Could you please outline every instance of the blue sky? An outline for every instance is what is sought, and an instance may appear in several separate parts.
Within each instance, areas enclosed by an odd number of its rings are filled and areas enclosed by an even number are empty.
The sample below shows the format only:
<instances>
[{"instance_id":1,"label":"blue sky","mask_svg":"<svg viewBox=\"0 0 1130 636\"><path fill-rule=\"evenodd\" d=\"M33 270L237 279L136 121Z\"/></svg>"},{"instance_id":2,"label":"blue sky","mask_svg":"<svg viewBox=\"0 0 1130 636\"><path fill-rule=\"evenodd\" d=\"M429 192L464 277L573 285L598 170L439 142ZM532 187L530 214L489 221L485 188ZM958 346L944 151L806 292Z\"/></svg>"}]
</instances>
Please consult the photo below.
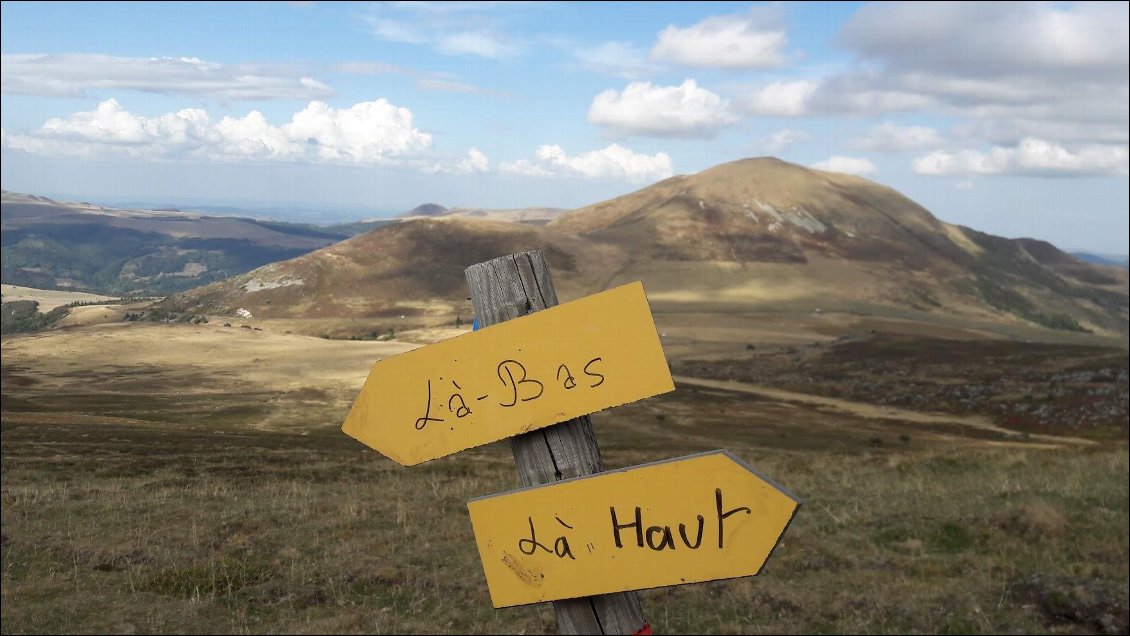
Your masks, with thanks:
<instances>
[{"instance_id":1,"label":"blue sky","mask_svg":"<svg viewBox=\"0 0 1130 636\"><path fill-rule=\"evenodd\" d=\"M583 3L92 3L4 3L1 24L3 189L71 199L303 208L305 220L332 221L401 212L423 202L482 207L575 207L623 194L675 174L687 174L739 158L767 155L822 169L860 174L907 194L944 220L1011 237L1034 235L1066 248L1125 254L1128 249L1128 151L1130 110L1127 3Z\"/></svg>"}]
</instances>

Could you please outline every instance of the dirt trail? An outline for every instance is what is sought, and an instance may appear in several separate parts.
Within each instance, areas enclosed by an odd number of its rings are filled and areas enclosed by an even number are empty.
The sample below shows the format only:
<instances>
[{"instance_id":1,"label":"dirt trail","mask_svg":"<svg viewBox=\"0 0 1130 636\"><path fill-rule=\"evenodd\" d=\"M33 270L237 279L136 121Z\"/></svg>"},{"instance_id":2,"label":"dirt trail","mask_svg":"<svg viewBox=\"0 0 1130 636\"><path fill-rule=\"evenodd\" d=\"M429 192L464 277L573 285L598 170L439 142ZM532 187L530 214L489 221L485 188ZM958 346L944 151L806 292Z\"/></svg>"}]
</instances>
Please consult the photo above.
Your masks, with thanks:
<instances>
[{"instance_id":1,"label":"dirt trail","mask_svg":"<svg viewBox=\"0 0 1130 636\"><path fill-rule=\"evenodd\" d=\"M985 416L975 415L970 416L953 414L924 412L883 405L879 405L789 391L740 382L707 379L684 376L674 376L675 382L680 385L714 389L757 395L775 400L800 403L834 409L864 418L895 420L923 424L957 424L986 431L1008 435L1016 435L1015 431L998 426ZM1076 437L1041 434L1030 434L1029 439L1047 442L1060 446L1092 446L1095 441Z\"/></svg>"}]
</instances>

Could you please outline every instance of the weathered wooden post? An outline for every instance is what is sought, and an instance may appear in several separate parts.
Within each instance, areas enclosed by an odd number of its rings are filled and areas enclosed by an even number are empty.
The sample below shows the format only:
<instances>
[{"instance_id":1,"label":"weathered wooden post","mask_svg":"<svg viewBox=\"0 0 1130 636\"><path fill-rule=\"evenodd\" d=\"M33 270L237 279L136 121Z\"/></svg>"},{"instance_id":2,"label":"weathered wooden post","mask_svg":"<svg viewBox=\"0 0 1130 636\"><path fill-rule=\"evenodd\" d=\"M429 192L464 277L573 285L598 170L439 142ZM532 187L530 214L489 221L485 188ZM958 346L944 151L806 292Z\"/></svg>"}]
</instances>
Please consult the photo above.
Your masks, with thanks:
<instances>
[{"instance_id":1,"label":"weathered wooden post","mask_svg":"<svg viewBox=\"0 0 1130 636\"><path fill-rule=\"evenodd\" d=\"M529 251L503 257L469 267L465 271L475 315L481 325L485 327L557 305L558 301L543 251ZM526 487L602 472L604 467L590 419L587 415L510 438L521 486ZM633 634L645 626L646 622L636 591L553 601L560 632L564 634Z\"/></svg>"}]
</instances>

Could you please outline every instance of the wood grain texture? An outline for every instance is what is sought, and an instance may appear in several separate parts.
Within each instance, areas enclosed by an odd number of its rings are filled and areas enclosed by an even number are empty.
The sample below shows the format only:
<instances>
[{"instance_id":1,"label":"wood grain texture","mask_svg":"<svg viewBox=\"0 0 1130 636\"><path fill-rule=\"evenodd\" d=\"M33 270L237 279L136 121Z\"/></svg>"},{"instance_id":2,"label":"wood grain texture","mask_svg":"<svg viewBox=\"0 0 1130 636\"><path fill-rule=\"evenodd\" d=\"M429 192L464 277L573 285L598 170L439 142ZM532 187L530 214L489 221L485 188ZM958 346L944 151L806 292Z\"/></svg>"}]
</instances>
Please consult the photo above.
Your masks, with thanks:
<instances>
[{"instance_id":1,"label":"wood grain texture","mask_svg":"<svg viewBox=\"0 0 1130 636\"><path fill-rule=\"evenodd\" d=\"M507 256L469 267L465 271L475 315L481 326L485 327L557 305L558 301L543 252L531 251ZM602 472L604 467L589 416L584 416L511 438L511 445L521 486L526 487ZM636 592L625 592L553 602L560 634L632 634L646 623Z\"/></svg>"}]
</instances>

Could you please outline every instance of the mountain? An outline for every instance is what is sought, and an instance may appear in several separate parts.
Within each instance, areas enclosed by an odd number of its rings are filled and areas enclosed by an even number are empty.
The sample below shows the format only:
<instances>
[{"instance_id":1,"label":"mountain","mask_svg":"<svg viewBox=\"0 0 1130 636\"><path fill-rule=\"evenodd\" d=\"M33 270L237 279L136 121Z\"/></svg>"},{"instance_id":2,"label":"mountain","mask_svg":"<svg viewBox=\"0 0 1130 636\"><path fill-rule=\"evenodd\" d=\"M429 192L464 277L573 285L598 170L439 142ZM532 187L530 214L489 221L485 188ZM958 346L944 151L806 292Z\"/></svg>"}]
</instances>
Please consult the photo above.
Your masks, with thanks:
<instances>
[{"instance_id":1,"label":"mountain","mask_svg":"<svg viewBox=\"0 0 1130 636\"><path fill-rule=\"evenodd\" d=\"M313 226L231 217L215 217L172 210L136 210L111 208L84 203L64 203L41 197L4 191L0 200L0 226L2 230L2 282L49 289L72 288L115 294L165 294L221 280L271 262L287 259L328 245L348 236Z\"/></svg>"},{"instance_id":2,"label":"mountain","mask_svg":"<svg viewBox=\"0 0 1130 636\"><path fill-rule=\"evenodd\" d=\"M1004 239L941 221L900 193L862 178L814 170L767 157L724 164L694 175L675 177L633 193L563 214L544 226L483 221L468 216L408 220L184 295L174 301L182 307L223 312L246 306L258 317L313 317L448 316L468 312L462 270L471 264L526 249L546 248L560 297L565 300L634 280L643 280L654 311L700 315L743 312L868 314L924 320L968 319L982 323L1026 324L1058 329L1126 336L1128 286L1126 272L1084 263L1041 241Z\"/></svg>"},{"instance_id":3,"label":"mountain","mask_svg":"<svg viewBox=\"0 0 1130 636\"><path fill-rule=\"evenodd\" d=\"M447 217L413 220L390 225L288 261L270 264L247 273L172 298L167 302L170 309L229 314L242 307L258 318L332 318L377 319L403 316L456 315L471 316L463 270L473 264L533 247L545 250L552 267L560 277L559 292L578 296L599 285L599 278L608 269L613 250L590 245L583 238L557 234L536 226L514 223Z\"/></svg>"},{"instance_id":4,"label":"mountain","mask_svg":"<svg viewBox=\"0 0 1130 636\"><path fill-rule=\"evenodd\" d=\"M448 214L448 209L441 205L433 203L425 203L416 207L409 211L403 213L398 216L404 218L409 217L429 217L442 216Z\"/></svg>"},{"instance_id":5,"label":"mountain","mask_svg":"<svg viewBox=\"0 0 1130 636\"><path fill-rule=\"evenodd\" d=\"M954 313L991 319L1005 316L1053 328L1124 333L1127 328L1127 276L1079 261L1046 243L1028 239L1010 240L942 222L924 208L894 190L859 177L813 170L768 157L724 164L691 176L674 177L637 192L567 213L548 225L551 230L583 235L603 244L632 246L630 263L608 283L650 278L649 299L678 305L693 301L719 308L752 307L860 312L901 309L930 313Z\"/></svg>"},{"instance_id":6,"label":"mountain","mask_svg":"<svg viewBox=\"0 0 1130 636\"><path fill-rule=\"evenodd\" d=\"M513 209L463 208L458 207L449 209L436 204L427 203L419 206L398 216L398 220L409 220L421 218L450 217L465 217L489 220L535 224L546 224L567 211L559 208L534 207Z\"/></svg>"},{"instance_id":7,"label":"mountain","mask_svg":"<svg viewBox=\"0 0 1130 636\"><path fill-rule=\"evenodd\" d=\"M1075 251L1070 253L1073 257L1086 262L1094 264L1118 267L1125 269L1130 267L1130 256L1124 255L1119 256L1117 255L1095 254L1089 252Z\"/></svg>"}]
</instances>

